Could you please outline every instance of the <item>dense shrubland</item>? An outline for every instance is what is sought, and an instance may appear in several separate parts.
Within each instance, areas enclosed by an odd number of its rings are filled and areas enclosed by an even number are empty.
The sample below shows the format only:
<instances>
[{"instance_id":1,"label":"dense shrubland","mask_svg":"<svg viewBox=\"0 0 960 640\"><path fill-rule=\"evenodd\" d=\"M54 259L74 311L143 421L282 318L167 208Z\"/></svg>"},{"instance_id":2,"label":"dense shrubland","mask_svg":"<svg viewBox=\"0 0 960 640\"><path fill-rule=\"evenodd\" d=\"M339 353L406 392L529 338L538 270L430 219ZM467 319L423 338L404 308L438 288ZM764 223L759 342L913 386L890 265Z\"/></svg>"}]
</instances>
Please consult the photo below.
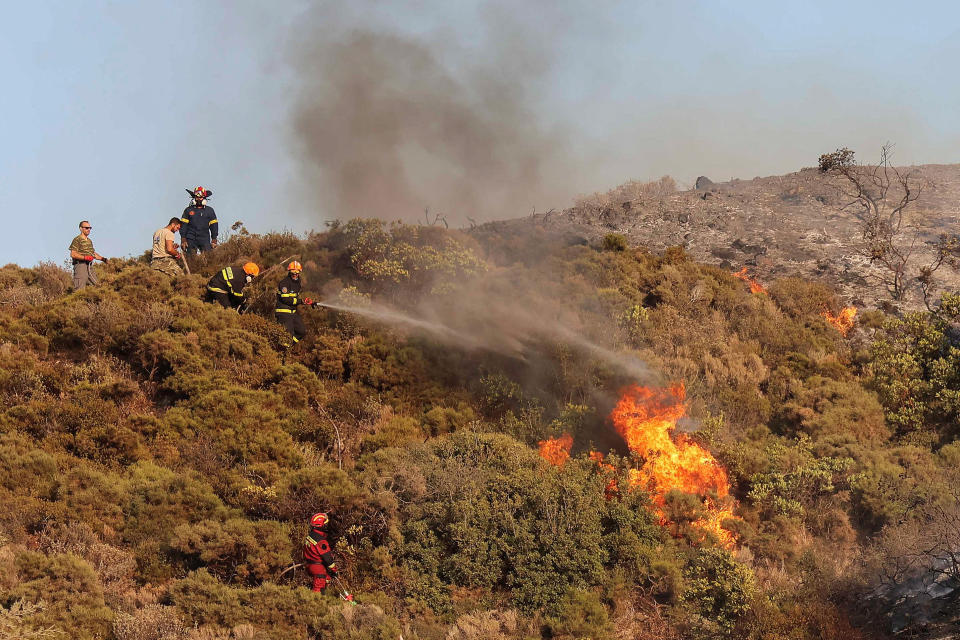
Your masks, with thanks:
<instances>
[{"instance_id":1,"label":"dense shrubland","mask_svg":"<svg viewBox=\"0 0 960 640\"><path fill-rule=\"evenodd\" d=\"M960 299L946 297L937 312L891 317L869 312L846 340L819 315L839 303L822 285L789 278L770 284L770 296L754 294L726 271L692 262L679 248L656 256L609 237L600 246L565 246L539 230L509 238L358 220L307 237L237 234L194 265L194 275L172 282L137 259L111 261L101 272L102 286L70 293L68 274L54 265L0 268L0 577L0 638L291 638L537 638L858 638L883 634L859 599L909 560L916 569L933 542L949 549L956 515L960 381L955 323L960 317ZM585 338L637 357L660 382L685 381L694 437L728 469L740 519L728 523L740 540L735 549L722 549L682 528L659 526L643 490L605 498L611 472L623 483L630 458L604 420L616 389L632 380L609 362L542 334L525 359L483 349L464 350L333 310L305 310L310 336L289 353L281 349L282 330L269 315L278 268L254 287L252 312L241 315L199 302L206 278L222 265L252 258L268 266L294 254L304 265L308 294L411 308L425 300L457 305L466 294L520 296L524 305L556 305ZM334 513L334 540L361 606L353 608L306 590L304 575L282 570L297 560L306 518L319 508ZM563 433L574 435L574 457L560 469L537 456L536 441ZM677 523L699 506L675 494L666 507ZM607 452L612 471L602 475L585 453L592 447Z\"/></svg>"}]
</instances>

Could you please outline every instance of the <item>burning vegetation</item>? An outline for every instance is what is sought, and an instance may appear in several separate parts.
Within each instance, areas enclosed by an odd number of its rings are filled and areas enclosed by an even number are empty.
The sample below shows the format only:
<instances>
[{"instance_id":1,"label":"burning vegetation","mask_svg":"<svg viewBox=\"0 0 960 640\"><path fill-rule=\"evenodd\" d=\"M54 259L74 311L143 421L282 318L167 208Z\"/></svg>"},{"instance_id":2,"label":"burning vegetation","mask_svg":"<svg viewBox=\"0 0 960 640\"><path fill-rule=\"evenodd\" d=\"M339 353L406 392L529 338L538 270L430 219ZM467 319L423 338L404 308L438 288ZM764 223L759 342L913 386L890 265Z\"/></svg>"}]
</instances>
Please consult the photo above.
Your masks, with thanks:
<instances>
[{"instance_id":1,"label":"burning vegetation","mask_svg":"<svg viewBox=\"0 0 960 640\"><path fill-rule=\"evenodd\" d=\"M871 640L882 637L861 621L882 622L898 606L899 587L942 567L941 547L917 561L933 536L954 535L951 511L960 484L960 368L953 323L960 322L960 295L945 296L936 312L884 317L855 353L819 316L841 308L825 285L788 277L771 283L769 300L713 267L677 252L613 251L486 228L470 233L371 220L335 224L305 240L291 234L235 235L174 284L138 259L112 259L99 274L101 286L71 293L69 275L56 265L0 267L0 625L19 615L12 637L59 629L64 637L145 640L157 628L184 629L181 640L245 635L277 640L291 637L465 638L464 628L485 629L483 637ZM296 348L283 349L271 295L240 316L197 299L211 274L222 267L298 254L311 295L341 295L343 309L313 308L305 312L308 334ZM344 580L357 593L357 615L347 620L333 598L313 597L302 570L285 573L304 533L303 522L315 508L330 509ZM627 387L613 409L599 401L603 391L645 378L610 355L631 356L671 380L697 381L697 415L712 415L710 450L682 431L689 404L683 387ZM606 454L610 441L588 455L570 459L574 444L602 434L590 430L607 414L631 455ZM554 330L553 316L577 319L569 331ZM953 553L956 537L931 540Z\"/></svg>"},{"instance_id":2,"label":"burning vegetation","mask_svg":"<svg viewBox=\"0 0 960 640\"><path fill-rule=\"evenodd\" d=\"M540 455L547 461L556 466L562 467L568 461L573 443L573 437L569 434L565 434L559 437L543 440L538 443Z\"/></svg>"},{"instance_id":3,"label":"burning vegetation","mask_svg":"<svg viewBox=\"0 0 960 640\"><path fill-rule=\"evenodd\" d=\"M734 518L727 474L710 453L683 433L675 433L678 421L685 415L685 388L682 383L665 388L658 388L635 385L624 390L610 417L614 426L641 465L629 471L630 489L644 489L650 493L653 508L661 525L670 527L676 536L684 526L712 535L722 546L729 548L735 544L735 536L722 526L724 520ZM568 461L573 441L572 436L566 434L561 437L540 442L540 456L552 464L562 467ZM616 469L606 461L602 453L594 451L588 455L604 473L611 473ZM615 496L618 490L616 479L612 477L605 490L608 499ZM681 498L680 494L697 497L698 504L693 505Z\"/></svg>"},{"instance_id":4,"label":"burning vegetation","mask_svg":"<svg viewBox=\"0 0 960 640\"><path fill-rule=\"evenodd\" d=\"M668 504L674 492L697 496L702 503L702 511L694 508L694 514L688 516L691 526L713 535L725 547L733 546L735 539L730 532L722 528L723 520L733 517L729 494L729 481L725 471L709 452L682 433L675 433L678 420L685 415L685 388L681 383L664 389L636 386L627 389L622 395L611 416L614 426L624 439L633 454L643 460L643 464L630 472L631 487L643 487L650 492L654 508L662 525L673 527L677 533L681 525L678 515L669 513Z\"/></svg>"},{"instance_id":5,"label":"burning vegetation","mask_svg":"<svg viewBox=\"0 0 960 640\"><path fill-rule=\"evenodd\" d=\"M845 337L847 336L854 325L857 313L856 307L844 307L838 314L834 315L828 310L824 310L820 315L832 326Z\"/></svg>"},{"instance_id":6,"label":"burning vegetation","mask_svg":"<svg viewBox=\"0 0 960 640\"><path fill-rule=\"evenodd\" d=\"M756 280L747 274L747 267L743 267L739 272L731 272L733 276L747 283L749 286L751 293L760 293L768 296L768 292L766 288Z\"/></svg>"}]
</instances>

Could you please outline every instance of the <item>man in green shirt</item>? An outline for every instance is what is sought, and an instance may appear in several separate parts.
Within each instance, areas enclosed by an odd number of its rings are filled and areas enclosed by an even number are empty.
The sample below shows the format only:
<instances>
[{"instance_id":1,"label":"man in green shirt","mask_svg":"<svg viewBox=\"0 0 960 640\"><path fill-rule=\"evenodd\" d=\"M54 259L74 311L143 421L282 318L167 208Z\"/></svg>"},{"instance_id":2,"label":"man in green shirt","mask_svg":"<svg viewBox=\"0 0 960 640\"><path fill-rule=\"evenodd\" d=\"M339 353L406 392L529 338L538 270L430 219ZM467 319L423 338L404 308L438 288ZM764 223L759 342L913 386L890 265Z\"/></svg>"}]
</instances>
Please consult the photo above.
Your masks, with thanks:
<instances>
[{"instance_id":1,"label":"man in green shirt","mask_svg":"<svg viewBox=\"0 0 960 640\"><path fill-rule=\"evenodd\" d=\"M82 288L88 284L93 285L99 284L92 269L92 263L95 259L107 262L105 258L94 250L93 244L89 237L92 227L88 220L80 221L79 226L81 233L73 239L69 247L70 255L74 267L73 280L75 290Z\"/></svg>"}]
</instances>

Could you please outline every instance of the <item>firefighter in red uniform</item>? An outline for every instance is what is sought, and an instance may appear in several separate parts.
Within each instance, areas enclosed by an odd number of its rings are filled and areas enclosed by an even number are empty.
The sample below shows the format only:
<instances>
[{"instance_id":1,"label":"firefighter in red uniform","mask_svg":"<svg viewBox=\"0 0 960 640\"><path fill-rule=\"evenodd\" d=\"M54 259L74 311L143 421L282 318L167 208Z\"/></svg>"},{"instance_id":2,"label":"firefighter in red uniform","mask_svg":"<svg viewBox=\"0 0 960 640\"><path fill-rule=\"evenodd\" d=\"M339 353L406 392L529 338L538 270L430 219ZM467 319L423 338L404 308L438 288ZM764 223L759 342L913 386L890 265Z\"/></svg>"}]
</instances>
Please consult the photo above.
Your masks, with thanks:
<instances>
[{"instance_id":1,"label":"firefighter in red uniform","mask_svg":"<svg viewBox=\"0 0 960 640\"><path fill-rule=\"evenodd\" d=\"M313 577L312 592L322 592L333 577L337 575L339 570L336 564L328 538L327 530L329 523L329 516L325 513L317 513L311 517L311 530L304 540L303 554L306 571Z\"/></svg>"}]
</instances>

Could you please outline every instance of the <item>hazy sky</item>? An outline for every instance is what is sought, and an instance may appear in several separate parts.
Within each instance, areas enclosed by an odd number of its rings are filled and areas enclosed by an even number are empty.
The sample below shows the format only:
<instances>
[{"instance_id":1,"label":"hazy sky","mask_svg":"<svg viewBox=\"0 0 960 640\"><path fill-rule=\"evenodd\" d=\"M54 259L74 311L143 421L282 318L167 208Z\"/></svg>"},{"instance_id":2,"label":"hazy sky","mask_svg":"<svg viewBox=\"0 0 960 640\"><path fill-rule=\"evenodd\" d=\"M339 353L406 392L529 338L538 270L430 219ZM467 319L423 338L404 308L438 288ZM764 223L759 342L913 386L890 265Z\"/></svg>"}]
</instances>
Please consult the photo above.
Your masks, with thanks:
<instances>
[{"instance_id":1,"label":"hazy sky","mask_svg":"<svg viewBox=\"0 0 960 640\"><path fill-rule=\"evenodd\" d=\"M0 106L0 206L6 223L2 262L61 261L82 217L92 221L95 246L104 255L137 255L149 246L151 233L188 204L184 188L202 184L212 189L222 229L241 219L251 231L320 229L325 219L363 215L411 217L410 207L471 211L483 217L508 217L565 205L578 193L605 190L627 180L672 175L683 185L704 174L715 180L784 173L815 164L818 154L849 145L864 159L872 159L885 141L895 142L898 164L960 162L960 88L955 67L960 57L960 5L950 2L531 2L132 2L42 1L0 4ZM402 189L396 209L384 210L393 189ZM377 171L403 175L403 180L385 180ZM356 197L376 189L378 201ZM474 132L461 138L458 123Z\"/></svg>"}]
</instances>

